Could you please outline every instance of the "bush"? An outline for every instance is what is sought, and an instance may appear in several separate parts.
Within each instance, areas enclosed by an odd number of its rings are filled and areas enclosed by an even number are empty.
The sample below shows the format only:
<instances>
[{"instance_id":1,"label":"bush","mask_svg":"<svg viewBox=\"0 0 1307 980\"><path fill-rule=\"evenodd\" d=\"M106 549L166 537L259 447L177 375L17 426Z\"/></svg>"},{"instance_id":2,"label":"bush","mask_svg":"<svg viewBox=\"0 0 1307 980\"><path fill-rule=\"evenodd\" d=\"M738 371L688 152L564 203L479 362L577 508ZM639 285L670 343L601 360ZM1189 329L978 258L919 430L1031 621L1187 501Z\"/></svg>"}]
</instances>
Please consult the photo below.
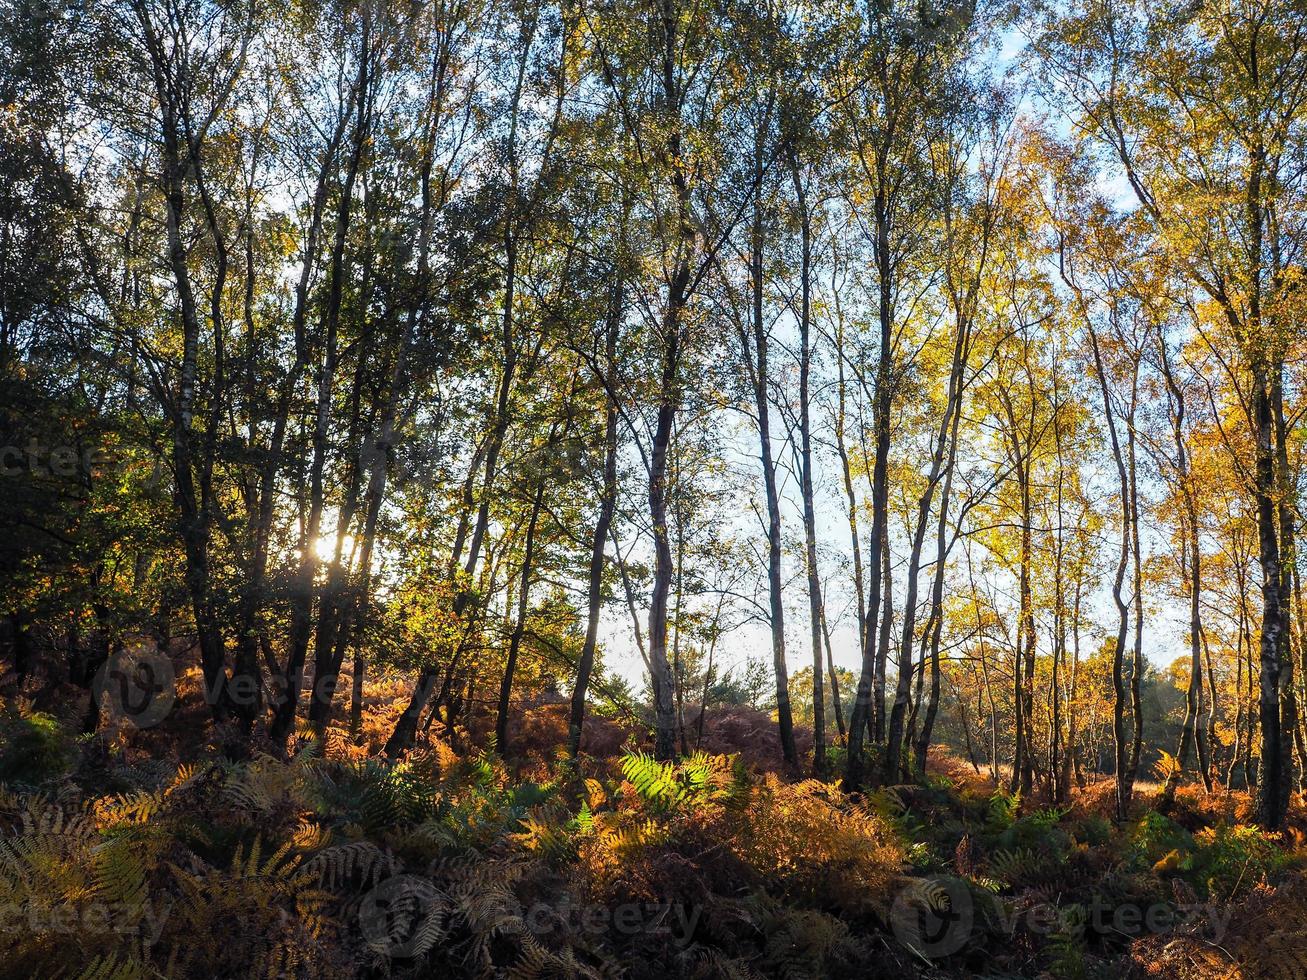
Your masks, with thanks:
<instances>
[{"instance_id":1,"label":"bush","mask_svg":"<svg viewBox=\"0 0 1307 980\"><path fill-rule=\"evenodd\" d=\"M1149 812L1133 828L1128 847L1132 857L1140 867L1151 867L1175 854L1182 855L1193 850L1193 839L1191 835L1170 818L1158 812Z\"/></svg>"},{"instance_id":2,"label":"bush","mask_svg":"<svg viewBox=\"0 0 1307 980\"><path fill-rule=\"evenodd\" d=\"M908 852L889 821L865 806L852 801L837 789L813 780L788 785L769 773L755 790L744 816L746 823L737 849L741 858L768 882L768 886L784 896L826 908L883 909L888 903L890 893L903 868Z\"/></svg>"},{"instance_id":3,"label":"bush","mask_svg":"<svg viewBox=\"0 0 1307 980\"><path fill-rule=\"evenodd\" d=\"M69 768L74 754L72 746L53 716L38 712L23 716L10 715L0 721L0 783L16 783L34 786L59 777Z\"/></svg>"},{"instance_id":4,"label":"bush","mask_svg":"<svg viewBox=\"0 0 1307 980\"><path fill-rule=\"evenodd\" d=\"M1254 826L1241 824L1229 825L1224 824L1197 832L1194 839L1197 848L1182 867L1195 882L1205 890L1208 898L1217 901L1231 901L1286 869L1293 860L1282 848L1276 837Z\"/></svg>"}]
</instances>

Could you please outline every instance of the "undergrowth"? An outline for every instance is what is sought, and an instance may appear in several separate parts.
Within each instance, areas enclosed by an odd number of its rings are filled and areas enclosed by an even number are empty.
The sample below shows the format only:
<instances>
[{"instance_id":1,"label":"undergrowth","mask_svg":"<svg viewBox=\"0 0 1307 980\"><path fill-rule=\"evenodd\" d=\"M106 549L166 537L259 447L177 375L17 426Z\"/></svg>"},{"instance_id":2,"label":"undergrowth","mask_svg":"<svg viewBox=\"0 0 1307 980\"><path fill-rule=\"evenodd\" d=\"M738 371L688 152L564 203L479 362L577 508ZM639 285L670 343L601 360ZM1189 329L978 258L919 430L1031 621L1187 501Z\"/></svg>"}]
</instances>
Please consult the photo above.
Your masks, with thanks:
<instances>
[{"instance_id":1,"label":"undergrowth","mask_svg":"<svg viewBox=\"0 0 1307 980\"><path fill-rule=\"evenodd\" d=\"M459 753L439 741L398 761L328 757L310 740L294 756L78 766L74 756L104 749L72 743L46 719L35 719L0 751L5 781L0 796L0 976L131 977L552 976L831 976L835 975L1116 977L1149 974L1161 955L1140 953L1162 942L1219 950L1229 976L1294 975L1307 926L1300 856L1290 842L1224 817L1196 827L1152 811L1119 828L1093 808L1039 806L978 780L934 774L925 782L848 795L834 785L751 770L736 757L696 754L670 765L633 750L613 760L560 763L533 779L514 775L493 751ZM960 941L941 953L904 926L905 914L967 915ZM1249 906L1281 924L1254 943L1236 936L1229 914ZM60 763L43 782L13 757L31 746ZM1129 910L1168 912L1166 925L1122 930L1119 915Z\"/></svg>"}]
</instances>

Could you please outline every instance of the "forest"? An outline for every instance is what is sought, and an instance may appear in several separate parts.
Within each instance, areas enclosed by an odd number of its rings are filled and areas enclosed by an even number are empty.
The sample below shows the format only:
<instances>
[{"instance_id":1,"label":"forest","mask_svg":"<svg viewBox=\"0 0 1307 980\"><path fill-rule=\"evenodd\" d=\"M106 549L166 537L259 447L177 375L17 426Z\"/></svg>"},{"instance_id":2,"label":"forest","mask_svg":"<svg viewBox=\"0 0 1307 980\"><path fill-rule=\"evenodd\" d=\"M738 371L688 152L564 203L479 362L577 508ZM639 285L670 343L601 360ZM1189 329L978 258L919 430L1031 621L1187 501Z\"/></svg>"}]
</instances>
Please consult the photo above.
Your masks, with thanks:
<instances>
[{"instance_id":1,"label":"forest","mask_svg":"<svg viewBox=\"0 0 1307 980\"><path fill-rule=\"evenodd\" d=\"M1307 1L1271 0L0 0L0 978L426 977L1307 978L1307 603L1297 551L1307 479Z\"/></svg>"}]
</instances>

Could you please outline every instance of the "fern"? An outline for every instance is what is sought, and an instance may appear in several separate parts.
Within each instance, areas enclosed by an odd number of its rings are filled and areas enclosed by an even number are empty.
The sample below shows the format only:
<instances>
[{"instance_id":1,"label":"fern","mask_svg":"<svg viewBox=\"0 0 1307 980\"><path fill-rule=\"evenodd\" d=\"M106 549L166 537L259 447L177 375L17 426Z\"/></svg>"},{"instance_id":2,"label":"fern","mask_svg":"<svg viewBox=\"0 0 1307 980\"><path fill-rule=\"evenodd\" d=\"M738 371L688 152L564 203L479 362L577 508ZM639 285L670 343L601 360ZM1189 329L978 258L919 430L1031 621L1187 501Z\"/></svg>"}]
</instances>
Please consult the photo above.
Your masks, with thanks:
<instances>
[{"instance_id":1,"label":"fern","mask_svg":"<svg viewBox=\"0 0 1307 980\"><path fill-rule=\"evenodd\" d=\"M303 864L301 873L315 878L321 886L337 891L347 882L363 888L376 886L383 873L393 871L395 862L370 841L356 841L326 848L317 852Z\"/></svg>"},{"instance_id":2,"label":"fern","mask_svg":"<svg viewBox=\"0 0 1307 980\"><path fill-rule=\"evenodd\" d=\"M663 814L700 809L713 804L720 805L728 809L738 809L747 798L748 783L738 762L728 757L696 753L677 764L659 762L642 751L623 755L621 766L624 779L632 785L639 799L653 812Z\"/></svg>"},{"instance_id":3,"label":"fern","mask_svg":"<svg viewBox=\"0 0 1307 980\"><path fill-rule=\"evenodd\" d=\"M1060 910L1059 927L1048 939L1049 973L1060 980L1085 980L1087 974L1085 961L1083 936L1086 917L1084 907L1077 905L1072 905Z\"/></svg>"},{"instance_id":4,"label":"fern","mask_svg":"<svg viewBox=\"0 0 1307 980\"><path fill-rule=\"evenodd\" d=\"M1307 976L1307 930L1277 930L1261 938L1248 959L1246 975L1260 977L1270 980L1304 980Z\"/></svg>"},{"instance_id":5,"label":"fern","mask_svg":"<svg viewBox=\"0 0 1307 980\"><path fill-rule=\"evenodd\" d=\"M154 975L144 964L132 959L121 960L115 956L96 956L77 976L77 980L146 980Z\"/></svg>"},{"instance_id":6,"label":"fern","mask_svg":"<svg viewBox=\"0 0 1307 980\"><path fill-rule=\"evenodd\" d=\"M682 788L675 779L673 766L656 760L642 752L637 751L623 756L621 764L623 776L634 788L641 800L658 810L665 811L672 809L681 798Z\"/></svg>"},{"instance_id":7,"label":"fern","mask_svg":"<svg viewBox=\"0 0 1307 980\"><path fill-rule=\"evenodd\" d=\"M561 820L557 811L542 807L533 809L522 818L523 831L514 837L526 850L537 853L554 863L573 860L578 854L577 844L569 831L566 821ZM593 830L593 818L588 821Z\"/></svg>"},{"instance_id":8,"label":"fern","mask_svg":"<svg viewBox=\"0 0 1307 980\"><path fill-rule=\"evenodd\" d=\"M995 790L989 799L988 812L988 822L993 829L1001 831L1010 827L1016 819L1019 811L1021 799L1020 792L1009 793L1000 788Z\"/></svg>"},{"instance_id":9,"label":"fern","mask_svg":"<svg viewBox=\"0 0 1307 980\"><path fill-rule=\"evenodd\" d=\"M1159 750L1159 758L1152 768L1156 781L1165 784L1174 777L1178 777L1181 772L1182 768L1177 758L1164 750Z\"/></svg>"},{"instance_id":10,"label":"fern","mask_svg":"<svg viewBox=\"0 0 1307 980\"><path fill-rule=\"evenodd\" d=\"M989 865L994 878L1002 882L1008 887L1014 887L1021 883L1037 878L1045 872L1049 865L1046 856L1028 849L1021 848L1014 850L998 849L989 856Z\"/></svg>"}]
</instances>

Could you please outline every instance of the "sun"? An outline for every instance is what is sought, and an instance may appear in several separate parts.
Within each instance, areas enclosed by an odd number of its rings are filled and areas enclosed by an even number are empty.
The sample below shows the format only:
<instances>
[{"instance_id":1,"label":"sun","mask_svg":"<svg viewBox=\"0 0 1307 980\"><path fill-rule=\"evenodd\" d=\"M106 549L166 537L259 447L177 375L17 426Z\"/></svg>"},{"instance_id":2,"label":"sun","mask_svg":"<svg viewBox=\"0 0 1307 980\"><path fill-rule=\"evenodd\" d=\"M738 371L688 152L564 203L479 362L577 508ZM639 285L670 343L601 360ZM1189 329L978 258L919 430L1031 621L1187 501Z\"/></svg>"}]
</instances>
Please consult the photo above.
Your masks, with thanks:
<instances>
[{"instance_id":1,"label":"sun","mask_svg":"<svg viewBox=\"0 0 1307 980\"><path fill-rule=\"evenodd\" d=\"M319 537L315 545L315 552L319 560L324 563L330 563L335 555L336 539L335 535L324 535ZM353 550L354 542L352 535L347 534L343 536L341 553L343 557L348 557Z\"/></svg>"}]
</instances>

